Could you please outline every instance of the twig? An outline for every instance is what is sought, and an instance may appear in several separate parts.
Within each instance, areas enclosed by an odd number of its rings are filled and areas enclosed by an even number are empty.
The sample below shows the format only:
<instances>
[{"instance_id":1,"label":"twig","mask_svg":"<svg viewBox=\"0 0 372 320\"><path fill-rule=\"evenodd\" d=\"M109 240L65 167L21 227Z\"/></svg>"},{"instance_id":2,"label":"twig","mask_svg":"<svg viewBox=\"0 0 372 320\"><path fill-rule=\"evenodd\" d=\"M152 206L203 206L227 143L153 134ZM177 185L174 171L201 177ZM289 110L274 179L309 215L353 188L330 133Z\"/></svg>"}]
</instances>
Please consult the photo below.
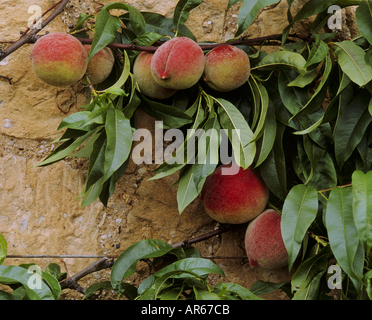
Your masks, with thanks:
<instances>
[{"instance_id":1,"label":"twig","mask_svg":"<svg viewBox=\"0 0 372 320\"><path fill-rule=\"evenodd\" d=\"M6 258L101 258L100 260L93 263L88 266L88 267L69 278L65 280L60 283L62 289L70 289L75 290L85 295L85 289L78 284L78 281L84 277L92 273L105 269L111 268L114 264L114 259L120 257L116 255L107 256L93 255L7 255ZM177 243L171 246L174 248L187 247L198 242L204 241L210 238L238 228L243 226L241 225L231 225L205 234L200 236ZM247 257L234 257L212 256L205 257L203 258L214 259L244 259ZM151 261L145 261L150 266L156 270L155 266L154 266ZM109 260L110 257L113 260Z\"/></svg>"},{"instance_id":2,"label":"twig","mask_svg":"<svg viewBox=\"0 0 372 320\"><path fill-rule=\"evenodd\" d=\"M82 293L85 294L85 289L80 286L77 282L78 281L82 278L91 273L112 267L114 263L114 260L108 260L107 258L103 258L98 261L91 264L88 267L69 278L60 283L62 291L64 289L73 289Z\"/></svg>"},{"instance_id":3,"label":"twig","mask_svg":"<svg viewBox=\"0 0 372 320\"><path fill-rule=\"evenodd\" d=\"M37 20L36 18L34 21L32 25L26 29L26 30L23 34L21 38L25 36L29 31L31 27L32 26L36 24L39 19L40 19L46 15L46 14L52 10L64 0L60 0L60 1L51 7L41 15L41 17Z\"/></svg>"},{"instance_id":4,"label":"twig","mask_svg":"<svg viewBox=\"0 0 372 320\"><path fill-rule=\"evenodd\" d=\"M32 43L36 41L33 37L39 32L47 25L57 16L61 13L68 2L70 0L63 0L53 13L47 18L45 20L41 25L42 29L33 29L29 34L22 37L17 41L15 42L5 50L4 51L0 51L0 61L1 61L6 57L24 45L28 43Z\"/></svg>"},{"instance_id":5,"label":"twig","mask_svg":"<svg viewBox=\"0 0 372 320\"><path fill-rule=\"evenodd\" d=\"M282 35L278 34L268 36L249 39L243 38L237 40L224 43L204 44L199 44L203 50L210 50L216 47L224 44L235 45L245 45L249 46L260 45L269 45L267 46L281 45L280 40ZM129 50L138 51L144 51L154 53L157 49L163 42L156 43L155 46L139 46L135 44L122 44L111 42L106 46L113 49ZM31 32L28 36L22 38L7 49L3 52L0 52L0 61L8 55L17 49L25 44L30 43L34 43L44 35L37 35ZM75 37L83 44L92 44L93 39L81 38ZM288 37L311 41L311 39L303 36L299 36L295 34L292 34ZM296 40L288 39L288 42L295 42ZM12 47L15 47L15 49L11 51Z\"/></svg>"},{"instance_id":6,"label":"twig","mask_svg":"<svg viewBox=\"0 0 372 320\"><path fill-rule=\"evenodd\" d=\"M190 246L192 244L199 242L204 241L214 236L222 234L231 230L237 229L238 228L243 226L239 225L231 225L233 226L228 226L224 228L216 230L194 238L193 239L189 239L172 245L173 248L186 247Z\"/></svg>"}]
</instances>

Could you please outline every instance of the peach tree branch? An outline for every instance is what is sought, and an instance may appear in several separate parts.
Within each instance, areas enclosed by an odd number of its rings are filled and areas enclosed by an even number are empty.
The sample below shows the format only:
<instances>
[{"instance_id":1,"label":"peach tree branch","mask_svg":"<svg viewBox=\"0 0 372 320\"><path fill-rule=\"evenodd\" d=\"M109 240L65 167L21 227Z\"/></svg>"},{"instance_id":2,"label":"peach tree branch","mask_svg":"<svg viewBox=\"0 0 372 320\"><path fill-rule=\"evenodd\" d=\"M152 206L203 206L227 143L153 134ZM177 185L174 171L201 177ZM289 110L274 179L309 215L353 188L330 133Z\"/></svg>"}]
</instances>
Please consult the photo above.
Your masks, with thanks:
<instances>
[{"instance_id":1,"label":"peach tree branch","mask_svg":"<svg viewBox=\"0 0 372 320\"><path fill-rule=\"evenodd\" d=\"M15 42L11 45L5 50L4 51L0 51L0 61L1 61L24 45L30 43L32 43L36 41L35 35L39 32L46 26L56 17L62 12L69 0L62 0L59 5L55 10L54 12L50 14L48 18L47 18L43 21L41 25L41 29L36 28L32 30L29 34L25 35L25 34L17 41ZM51 11L50 10L49 8L47 12ZM54 5L52 8L55 7Z\"/></svg>"}]
</instances>

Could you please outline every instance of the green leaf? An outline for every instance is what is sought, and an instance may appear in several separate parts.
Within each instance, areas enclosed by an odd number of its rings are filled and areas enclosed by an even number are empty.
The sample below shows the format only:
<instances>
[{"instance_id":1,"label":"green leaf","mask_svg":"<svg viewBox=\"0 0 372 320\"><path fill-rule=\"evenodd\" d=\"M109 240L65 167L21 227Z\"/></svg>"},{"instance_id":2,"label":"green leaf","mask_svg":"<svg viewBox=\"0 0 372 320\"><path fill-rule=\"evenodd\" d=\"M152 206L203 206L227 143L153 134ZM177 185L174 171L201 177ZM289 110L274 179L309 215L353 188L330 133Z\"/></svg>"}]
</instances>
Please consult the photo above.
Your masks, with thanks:
<instances>
[{"instance_id":1,"label":"green leaf","mask_svg":"<svg viewBox=\"0 0 372 320\"><path fill-rule=\"evenodd\" d=\"M86 299L93 295L95 292L105 290L111 291L113 289L110 281L102 281L104 282L95 283L90 286L87 288L84 296L83 299ZM127 283L123 283L121 287L121 294L123 294L130 300L134 300L137 296L137 289L136 287L132 285Z\"/></svg>"},{"instance_id":2,"label":"green leaf","mask_svg":"<svg viewBox=\"0 0 372 320\"><path fill-rule=\"evenodd\" d=\"M244 0L242 5L240 8L238 16L238 29L235 35L235 37L237 37L243 33L252 23L261 9L267 6L269 6L278 2L277 0ZM238 1L232 1L234 2L229 1L229 6L230 6Z\"/></svg>"},{"instance_id":3,"label":"green leaf","mask_svg":"<svg viewBox=\"0 0 372 320\"><path fill-rule=\"evenodd\" d=\"M7 292L0 290L0 301L13 300L22 300L22 298L20 298L17 296L11 294Z\"/></svg>"},{"instance_id":4,"label":"green leaf","mask_svg":"<svg viewBox=\"0 0 372 320\"><path fill-rule=\"evenodd\" d=\"M115 262L112 269L111 274L111 281L112 287L116 292L120 292L123 285L122 282L124 279L134 274L136 270L136 266L138 261L142 259L152 258L159 257L164 255L173 249L173 247L167 243L163 241L154 239L148 239L137 242L126 249L119 257Z\"/></svg>"},{"instance_id":5,"label":"green leaf","mask_svg":"<svg viewBox=\"0 0 372 320\"><path fill-rule=\"evenodd\" d=\"M353 82L357 84L361 87L365 85L372 80L372 67L368 65L365 61L365 54L364 50L353 42L348 40L340 43L332 43L335 47L335 53L338 57L338 62L341 68L348 76Z\"/></svg>"},{"instance_id":6,"label":"green leaf","mask_svg":"<svg viewBox=\"0 0 372 320\"><path fill-rule=\"evenodd\" d=\"M105 281L103 282L95 283L91 285L87 288L84 296L83 299L87 299L97 291L106 290L112 290L111 282L109 281Z\"/></svg>"},{"instance_id":7,"label":"green leaf","mask_svg":"<svg viewBox=\"0 0 372 320\"><path fill-rule=\"evenodd\" d=\"M47 285L40 279L40 281L35 281L33 280L37 275L21 267L17 266L6 266L0 265L0 283L8 285L15 284L19 284L23 285L30 300L55 300L53 295L51 291Z\"/></svg>"},{"instance_id":8,"label":"green leaf","mask_svg":"<svg viewBox=\"0 0 372 320\"><path fill-rule=\"evenodd\" d=\"M107 10L118 9L125 10L129 12L129 18L132 29L137 36L139 36L145 33L146 31L146 23L140 11L131 5L123 3L116 2L105 5L101 10Z\"/></svg>"},{"instance_id":9,"label":"green leaf","mask_svg":"<svg viewBox=\"0 0 372 320\"><path fill-rule=\"evenodd\" d=\"M324 273L320 272L319 274L315 276L307 287L308 288L297 290L292 300L319 300L320 289L321 287L324 283L323 277Z\"/></svg>"},{"instance_id":10,"label":"green leaf","mask_svg":"<svg viewBox=\"0 0 372 320\"><path fill-rule=\"evenodd\" d=\"M122 111L115 109L111 104L107 111L106 125L105 126L107 138L107 144L105 152L104 175L104 182L108 180L111 175L118 169L122 166L122 165L127 159L130 153L132 144L132 129L129 120L125 118L125 117Z\"/></svg>"},{"instance_id":11,"label":"green leaf","mask_svg":"<svg viewBox=\"0 0 372 320\"><path fill-rule=\"evenodd\" d=\"M5 238L1 233L0 235L0 265L2 265L6 257L7 253L7 242Z\"/></svg>"},{"instance_id":12,"label":"green leaf","mask_svg":"<svg viewBox=\"0 0 372 320\"><path fill-rule=\"evenodd\" d=\"M105 47L115 39L115 35L118 30L121 26L120 19L111 15L108 10L103 7L98 15L96 19L96 26L92 44L90 50L88 61L89 62L92 57L98 52Z\"/></svg>"},{"instance_id":13,"label":"green leaf","mask_svg":"<svg viewBox=\"0 0 372 320\"><path fill-rule=\"evenodd\" d=\"M322 117L311 126L305 130L294 132L295 135L301 135L310 133L316 129L321 125L328 122L333 120L336 117L335 110L337 106L337 103L339 103L339 106L346 102L343 101L348 101L349 91L345 90L349 85L351 89L351 81L349 77L344 73L342 73L338 89L331 101L328 105L326 110Z\"/></svg>"},{"instance_id":14,"label":"green leaf","mask_svg":"<svg viewBox=\"0 0 372 320\"><path fill-rule=\"evenodd\" d=\"M326 58L329 51L329 48L327 44L323 41L321 39L320 35L316 35L316 41L312 47L309 55L308 60L305 66L307 68L312 65L317 64L321 62Z\"/></svg>"},{"instance_id":15,"label":"green leaf","mask_svg":"<svg viewBox=\"0 0 372 320\"><path fill-rule=\"evenodd\" d=\"M67 278L67 273L65 272L61 272L61 269L59 265L55 263L51 263L46 267L45 272L50 274L54 277L59 281L61 281Z\"/></svg>"},{"instance_id":16,"label":"green leaf","mask_svg":"<svg viewBox=\"0 0 372 320\"><path fill-rule=\"evenodd\" d=\"M208 259L198 258L187 258L185 259L179 260L169 265L158 271L153 275L156 277L160 277L170 272L175 272L173 271L181 272L174 275L173 278L178 278L189 277L191 276L183 274L183 272L190 272L197 276L202 277L206 276L211 273L219 274L223 276L224 274L223 270L218 266L214 263Z\"/></svg>"},{"instance_id":17,"label":"green leaf","mask_svg":"<svg viewBox=\"0 0 372 320\"><path fill-rule=\"evenodd\" d=\"M178 187L177 196L178 210L180 214L181 214L186 207L196 198L197 198L199 193L197 185L196 185L194 180L195 171L195 165L191 165L184 173L180 179Z\"/></svg>"},{"instance_id":18,"label":"green leaf","mask_svg":"<svg viewBox=\"0 0 372 320\"><path fill-rule=\"evenodd\" d=\"M110 87L102 91L97 91L103 93L104 92L108 94L115 95L122 95L126 96L127 95L121 88L127 80L130 74L130 63L128 55L126 51L124 49L124 63L122 73L119 79Z\"/></svg>"},{"instance_id":19,"label":"green leaf","mask_svg":"<svg viewBox=\"0 0 372 320\"><path fill-rule=\"evenodd\" d=\"M220 124L222 129L226 129L231 142L233 148L235 161L238 165L244 169L248 168L253 162L256 152L256 144L252 142L253 136L253 132L244 118L244 117L236 107L228 101L220 98L214 100L217 102L217 111L220 117Z\"/></svg>"},{"instance_id":20,"label":"green leaf","mask_svg":"<svg viewBox=\"0 0 372 320\"><path fill-rule=\"evenodd\" d=\"M368 110L368 103L371 97L368 91L365 90L360 93L342 113L339 117L334 132L335 153L338 165L342 168L345 162L351 155L361 141L368 126L372 121L372 117Z\"/></svg>"},{"instance_id":21,"label":"green leaf","mask_svg":"<svg viewBox=\"0 0 372 320\"><path fill-rule=\"evenodd\" d=\"M224 295L221 297L224 297L227 293L230 294L237 296L241 299L244 300L265 300L261 298L260 298L254 293L252 291L245 288L235 283L219 283L214 286L213 285L212 291L225 291Z\"/></svg>"},{"instance_id":22,"label":"green leaf","mask_svg":"<svg viewBox=\"0 0 372 320\"><path fill-rule=\"evenodd\" d=\"M361 1L357 9L355 14L356 16L356 20L360 34L367 39L370 44L372 44L372 6L371 2L367 0L362 0L364 1Z\"/></svg>"},{"instance_id":23,"label":"green leaf","mask_svg":"<svg viewBox=\"0 0 372 320\"><path fill-rule=\"evenodd\" d=\"M361 279L363 276L364 252L363 248L359 240L358 233L354 222L353 213L353 197L351 188L341 188L339 187L332 190L330 194L326 210L326 223L331 249L337 261L341 267L349 276L357 289L360 287Z\"/></svg>"},{"instance_id":24,"label":"green leaf","mask_svg":"<svg viewBox=\"0 0 372 320\"><path fill-rule=\"evenodd\" d=\"M42 274L43 279L47 284L51 290L55 300L59 300L60 295L61 291L61 287L58 280L52 275L46 272L41 271L41 276Z\"/></svg>"},{"instance_id":25,"label":"green leaf","mask_svg":"<svg viewBox=\"0 0 372 320\"><path fill-rule=\"evenodd\" d=\"M92 151L89 158L89 162L87 179L85 187L87 190L100 179L103 178L104 172L105 155L105 151L107 143L107 137L105 131L102 131L93 144Z\"/></svg>"},{"instance_id":26,"label":"green leaf","mask_svg":"<svg viewBox=\"0 0 372 320\"><path fill-rule=\"evenodd\" d=\"M255 129L255 130L254 134L251 141L255 141L262 135L262 131L264 127L266 122L266 118L268 110L269 104L269 98L268 93L266 89L261 83L257 82L255 82L253 87L255 91L257 89L257 93L260 98L260 108L261 106L259 120Z\"/></svg>"},{"instance_id":27,"label":"green leaf","mask_svg":"<svg viewBox=\"0 0 372 320\"><path fill-rule=\"evenodd\" d=\"M372 300L372 270L368 271L364 276L365 283L366 281L367 283L366 289L369 299Z\"/></svg>"},{"instance_id":28,"label":"green leaf","mask_svg":"<svg viewBox=\"0 0 372 320\"><path fill-rule=\"evenodd\" d=\"M57 129L57 131L61 130L65 128L77 129L87 118L87 117L91 115L91 112L89 111L82 111L80 112L76 112L64 118Z\"/></svg>"},{"instance_id":29,"label":"green leaf","mask_svg":"<svg viewBox=\"0 0 372 320\"><path fill-rule=\"evenodd\" d=\"M277 130L277 126L275 114L275 107L272 101L270 99L269 102L267 113L262 136L261 140L258 141L258 145L260 146L259 151L258 159L256 163L256 167L260 166L262 162L266 160L274 146L276 135Z\"/></svg>"},{"instance_id":30,"label":"green leaf","mask_svg":"<svg viewBox=\"0 0 372 320\"><path fill-rule=\"evenodd\" d=\"M207 290L201 290L194 287L194 291L196 298L196 300L220 300L219 296L216 294Z\"/></svg>"},{"instance_id":31,"label":"green leaf","mask_svg":"<svg viewBox=\"0 0 372 320\"><path fill-rule=\"evenodd\" d=\"M103 175L99 180L92 185L88 190L85 190L84 196L82 201L81 204L82 207L85 207L93 203L98 198L102 191L103 187Z\"/></svg>"},{"instance_id":32,"label":"green leaf","mask_svg":"<svg viewBox=\"0 0 372 320\"><path fill-rule=\"evenodd\" d=\"M164 126L168 126L174 129L179 128L185 125L193 122L193 119L185 113L176 108L172 106L166 105L155 101L149 100L144 96L138 92L138 94L142 100L141 109L158 120L164 122Z\"/></svg>"},{"instance_id":33,"label":"green leaf","mask_svg":"<svg viewBox=\"0 0 372 320\"><path fill-rule=\"evenodd\" d=\"M360 4L361 2L361 0L337 0L335 3L335 5L337 5L343 8L349 6L356 6Z\"/></svg>"},{"instance_id":34,"label":"green leaf","mask_svg":"<svg viewBox=\"0 0 372 320\"><path fill-rule=\"evenodd\" d=\"M319 13L325 10L330 6L336 2L336 0L311 0L307 2L306 2L290 23L283 31L282 44L284 45L288 36L289 32L292 27L294 23L310 17Z\"/></svg>"},{"instance_id":35,"label":"green leaf","mask_svg":"<svg viewBox=\"0 0 372 320\"><path fill-rule=\"evenodd\" d=\"M370 252L372 245L372 171L370 171L366 174L360 171L355 171L352 176L353 204L353 215L356 228L358 232L359 239L364 247L365 252Z\"/></svg>"},{"instance_id":36,"label":"green leaf","mask_svg":"<svg viewBox=\"0 0 372 320\"><path fill-rule=\"evenodd\" d=\"M173 22L174 25L176 30L176 34L178 34L178 29L188 20L190 11L195 8L201 4L202 0L179 0L177 4L174 11Z\"/></svg>"},{"instance_id":37,"label":"green leaf","mask_svg":"<svg viewBox=\"0 0 372 320\"><path fill-rule=\"evenodd\" d=\"M307 157L310 161L311 167L310 165L311 170L309 174L305 173L306 176L307 174L307 178L304 184L308 184L311 179L313 178L314 174L318 167L320 161L323 157L324 156L326 151L313 141L308 135L304 135L303 138L304 151L305 151Z\"/></svg>"},{"instance_id":38,"label":"green leaf","mask_svg":"<svg viewBox=\"0 0 372 320\"><path fill-rule=\"evenodd\" d=\"M283 146L283 135L285 130L285 126L277 122L277 133L275 139L274 145L268 156L265 160L259 167L262 177L269 188L275 195L281 199L285 198L287 194L287 185L286 168L284 151Z\"/></svg>"},{"instance_id":39,"label":"green leaf","mask_svg":"<svg viewBox=\"0 0 372 320\"><path fill-rule=\"evenodd\" d=\"M72 139L67 141L62 144L51 153L44 161L39 164L38 164L34 167L46 166L61 160L67 157L68 156L80 146L85 140L87 138L93 133L89 132L84 135L74 140Z\"/></svg>"},{"instance_id":40,"label":"green leaf","mask_svg":"<svg viewBox=\"0 0 372 320\"><path fill-rule=\"evenodd\" d=\"M292 70L282 70L279 75L278 82L279 91L281 99L284 105L289 112L293 115L297 114L302 109L303 109L310 97L308 88L304 88L292 87L288 86L290 82L292 82L296 77L296 73ZM288 121L289 124L291 118Z\"/></svg>"},{"instance_id":41,"label":"green leaf","mask_svg":"<svg viewBox=\"0 0 372 320\"><path fill-rule=\"evenodd\" d=\"M269 293L279 289L284 285L287 283L285 282L277 283L267 282L260 280L256 282L248 289L252 292L252 293L258 296L261 295Z\"/></svg>"},{"instance_id":42,"label":"green leaf","mask_svg":"<svg viewBox=\"0 0 372 320\"><path fill-rule=\"evenodd\" d=\"M306 61L303 56L297 53L286 51L277 51L269 54L264 57L255 67L251 68L251 71L263 69L262 70L288 69L293 69L301 74L305 74L306 70L305 65L306 65Z\"/></svg>"},{"instance_id":43,"label":"green leaf","mask_svg":"<svg viewBox=\"0 0 372 320\"><path fill-rule=\"evenodd\" d=\"M306 289L310 284L313 279L320 273L324 274L328 269L328 261L332 253L331 252L329 246L328 246L317 254L309 258L305 261L301 263L292 277L291 282L292 288L296 290L302 289Z\"/></svg>"},{"instance_id":44,"label":"green leaf","mask_svg":"<svg viewBox=\"0 0 372 320\"><path fill-rule=\"evenodd\" d=\"M293 118L298 117L302 115L306 115L312 113L316 111L322 107L322 103L324 100L326 96L327 90L327 85L326 85L330 74L332 70L332 62L329 56L327 56L324 62L325 65L324 70L321 81L314 92L311 97L301 110L293 116L290 120L290 122Z\"/></svg>"},{"instance_id":45,"label":"green leaf","mask_svg":"<svg viewBox=\"0 0 372 320\"><path fill-rule=\"evenodd\" d=\"M281 230L285 246L288 253L288 259L289 263L288 268L291 269L301 248L302 241L308 229L315 219L318 211L318 197L317 192L314 188L303 185L297 185L292 188L284 202L281 223Z\"/></svg>"},{"instance_id":46,"label":"green leaf","mask_svg":"<svg viewBox=\"0 0 372 320\"><path fill-rule=\"evenodd\" d=\"M146 33L151 32L156 33L160 35L167 36L172 38L176 35L175 31L175 26L173 22L173 18L168 18L160 14L152 12L141 12L146 24L145 23ZM197 41L192 33L184 24L179 27L177 35L181 37L182 36L188 37L195 41ZM119 17L121 18L126 16L126 15ZM129 27L132 27L125 22Z\"/></svg>"}]
</instances>

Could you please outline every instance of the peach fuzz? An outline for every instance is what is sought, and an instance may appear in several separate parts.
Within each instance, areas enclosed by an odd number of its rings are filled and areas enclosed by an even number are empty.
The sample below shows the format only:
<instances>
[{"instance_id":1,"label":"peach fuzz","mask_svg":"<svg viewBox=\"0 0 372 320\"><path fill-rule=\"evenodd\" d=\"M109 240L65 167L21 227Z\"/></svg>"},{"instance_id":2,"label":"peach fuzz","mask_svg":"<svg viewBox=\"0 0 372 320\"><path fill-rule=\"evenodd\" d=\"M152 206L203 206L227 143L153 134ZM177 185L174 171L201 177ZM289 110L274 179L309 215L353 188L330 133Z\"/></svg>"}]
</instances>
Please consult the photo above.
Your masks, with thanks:
<instances>
[{"instance_id":1,"label":"peach fuzz","mask_svg":"<svg viewBox=\"0 0 372 320\"><path fill-rule=\"evenodd\" d=\"M151 70L155 81L161 86L169 89L180 90L190 88L198 82L203 73L205 64L204 53L198 44L190 38L184 37L176 37L164 43L156 50L151 63Z\"/></svg>"},{"instance_id":2,"label":"peach fuzz","mask_svg":"<svg viewBox=\"0 0 372 320\"><path fill-rule=\"evenodd\" d=\"M133 73L136 78L140 91L146 96L151 98L158 99L165 99L171 97L177 90L169 89L165 88L159 85L154 79L151 72L151 63L154 53L142 52L136 57L133 67Z\"/></svg>"},{"instance_id":3,"label":"peach fuzz","mask_svg":"<svg viewBox=\"0 0 372 320\"><path fill-rule=\"evenodd\" d=\"M87 68L88 56L82 44L72 36L68 34L60 32L48 34L42 37L35 42L29 57L32 61L32 67L35 74L38 78L47 83L54 86L59 86L63 87L72 85L81 79L84 75Z\"/></svg>"},{"instance_id":4,"label":"peach fuzz","mask_svg":"<svg viewBox=\"0 0 372 320\"><path fill-rule=\"evenodd\" d=\"M206 54L205 59L205 68L203 76L204 81L214 90L225 92L236 89L243 85L248 79L250 75L250 61L248 55L242 50L230 45L221 45L216 47Z\"/></svg>"},{"instance_id":5,"label":"peach fuzz","mask_svg":"<svg viewBox=\"0 0 372 320\"><path fill-rule=\"evenodd\" d=\"M246 231L245 240L245 247L251 267L255 267L259 266L268 269L277 269L288 265L288 255L282 237L280 224L281 222L281 216L275 211L271 209L268 209L261 214L250 223Z\"/></svg>"},{"instance_id":6,"label":"peach fuzz","mask_svg":"<svg viewBox=\"0 0 372 320\"><path fill-rule=\"evenodd\" d=\"M261 213L265 208L268 202L269 192L268 188L261 177L258 171L250 167L245 170L234 163L220 166L206 179L202 190L200 199L204 202L204 209L209 216L220 223L239 224L245 223L253 219ZM237 174L228 175L221 170L236 170ZM234 169L232 166L239 167Z\"/></svg>"},{"instance_id":7,"label":"peach fuzz","mask_svg":"<svg viewBox=\"0 0 372 320\"><path fill-rule=\"evenodd\" d=\"M107 46L94 55L89 62L87 67L86 74L89 78L91 84L97 84L103 82L110 74L114 65L115 59L111 50ZM83 45L89 57L91 45ZM83 83L87 83L85 76L81 79Z\"/></svg>"}]
</instances>

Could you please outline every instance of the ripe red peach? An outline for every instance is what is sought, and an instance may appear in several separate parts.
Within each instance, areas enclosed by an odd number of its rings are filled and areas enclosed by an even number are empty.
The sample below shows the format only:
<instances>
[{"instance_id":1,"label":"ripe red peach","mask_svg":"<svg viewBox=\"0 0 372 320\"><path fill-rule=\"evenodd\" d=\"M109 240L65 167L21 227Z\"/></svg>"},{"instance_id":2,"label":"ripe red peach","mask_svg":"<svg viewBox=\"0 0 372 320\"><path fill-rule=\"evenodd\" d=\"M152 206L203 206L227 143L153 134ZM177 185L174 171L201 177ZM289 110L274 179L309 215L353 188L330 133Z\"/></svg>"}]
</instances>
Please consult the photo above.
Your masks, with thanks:
<instances>
[{"instance_id":1,"label":"ripe red peach","mask_svg":"<svg viewBox=\"0 0 372 320\"><path fill-rule=\"evenodd\" d=\"M203 74L205 63L204 53L198 44L190 38L184 37L176 37L169 40L163 44L156 50L151 63L151 70L155 81L161 86L169 89L180 90L189 88L196 84Z\"/></svg>"},{"instance_id":2,"label":"ripe red peach","mask_svg":"<svg viewBox=\"0 0 372 320\"><path fill-rule=\"evenodd\" d=\"M250 75L250 61L248 55L242 50L231 45L221 45L216 47L206 54L205 59L205 68L203 76L204 81L214 90L225 92L236 89L243 85L248 79Z\"/></svg>"},{"instance_id":3,"label":"ripe red peach","mask_svg":"<svg viewBox=\"0 0 372 320\"><path fill-rule=\"evenodd\" d=\"M267 269L277 269L288 265L288 255L282 237L280 224L281 222L281 216L275 211L271 209L268 209L250 222L246 231L245 240L245 247L251 267L255 267L260 266Z\"/></svg>"},{"instance_id":4,"label":"ripe red peach","mask_svg":"<svg viewBox=\"0 0 372 320\"><path fill-rule=\"evenodd\" d=\"M57 32L45 35L36 41L29 57L32 61L32 67L35 74L38 78L47 83L54 86L69 86L75 83L81 79L85 73L87 68L88 56L82 44L75 38L67 33Z\"/></svg>"},{"instance_id":5,"label":"ripe red peach","mask_svg":"<svg viewBox=\"0 0 372 320\"><path fill-rule=\"evenodd\" d=\"M204 207L207 214L215 220L222 223L237 224L245 223L253 219L261 213L265 208L267 204L269 195L269 190L267 186L264 182L258 171L250 167L245 170L234 163L220 166L206 179L201 194L201 200L204 201ZM226 174L226 170L234 170L236 174Z\"/></svg>"},{"instance_id":6,"label":"ripe red peach","mask_svg":"<svg viewBox=\"0 0 372 320\"><path fill-rule=\"evenodd\" d=\"M114 65L115 59L111 50L107 46L94 55L89 62L87 68L86 75L88 75L90 83L93 84L97 84L103 82L110 74ZM83 45L89 57L91 45ZM82 78L82 82L87 83L85 76Z\"/></svg>"},{"instance_id":7,"label":"ripe red peach","mask_svg":"<svg viewBox=\"0 0 372 320\"><path fill-rule=\"evenodd\" d=\"M151 72L151 64L152 58L154 54L147 52L141 52L136 58L133 67L133 73L136 78L139 87L141 92L146 96L151 98L160 99L165 99L170 97L178 90L168 89L163 87L158 84L154 79Z\"/></svg>"}]
</instances>

